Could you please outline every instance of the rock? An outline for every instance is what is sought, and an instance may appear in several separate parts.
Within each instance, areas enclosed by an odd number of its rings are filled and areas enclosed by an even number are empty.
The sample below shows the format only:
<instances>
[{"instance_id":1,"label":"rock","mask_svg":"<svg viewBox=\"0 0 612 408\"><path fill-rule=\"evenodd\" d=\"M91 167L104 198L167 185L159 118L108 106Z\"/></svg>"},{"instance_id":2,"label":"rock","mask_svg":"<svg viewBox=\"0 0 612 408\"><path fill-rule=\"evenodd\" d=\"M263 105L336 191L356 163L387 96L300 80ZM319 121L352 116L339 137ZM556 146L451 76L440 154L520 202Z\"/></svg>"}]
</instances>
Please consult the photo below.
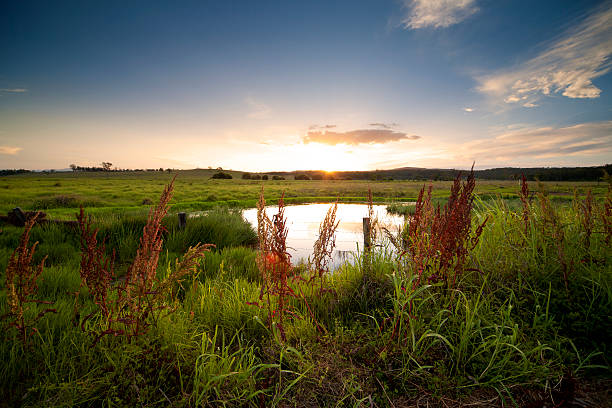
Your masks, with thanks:
<instances>
[{"instance_id":1,"label":"rock","mask_svg":"<svg viewBox=\"0 0 612 408\"><path fill-rule=\"evenodd\" d=\"M17 207L10 211L9 211L6 217L0 217L0 220L7 222L15 226L24 227L27 220L39 213L37 220L37 223L46 221L46 213L41 212L31 211L24 212L18 207Z\"/></svg>"},{"instance_id":2,"label":"rock","mask_svg":"<svg viewBox=\"0 0 612 408\"><path fill-rule=\"evenodd\" d=\"M26 214L18 207L17 207L8 212L8 222L16 226L24 226L26 221Z\"/></svg>"}]
</instances>

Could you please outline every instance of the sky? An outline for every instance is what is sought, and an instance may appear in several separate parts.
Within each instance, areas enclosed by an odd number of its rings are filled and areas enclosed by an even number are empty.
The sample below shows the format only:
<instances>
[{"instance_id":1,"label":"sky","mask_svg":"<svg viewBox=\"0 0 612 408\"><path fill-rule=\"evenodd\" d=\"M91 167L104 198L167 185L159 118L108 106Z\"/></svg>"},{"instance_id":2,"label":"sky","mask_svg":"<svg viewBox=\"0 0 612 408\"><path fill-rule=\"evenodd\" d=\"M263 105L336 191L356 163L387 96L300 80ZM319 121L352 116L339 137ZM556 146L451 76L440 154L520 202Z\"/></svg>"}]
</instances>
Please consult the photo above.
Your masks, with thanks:
<instances>
[{"instance_id":1,"label":"sky","mask_svg":"<svg viewBox=\"0 0 612 408\"><path fill-rule=\"evenodd\" d=\"M322 169L326 171L384 169L402 167L469 168L474 161L477 168L598 165L612 163L612 1L558 0L423 0L196 1L116 0L41 1L0 1L0 168L63 169L70 165L93 166L105 161L119 168L218 168L257 171Z\"/></svg>"}]
</instances>

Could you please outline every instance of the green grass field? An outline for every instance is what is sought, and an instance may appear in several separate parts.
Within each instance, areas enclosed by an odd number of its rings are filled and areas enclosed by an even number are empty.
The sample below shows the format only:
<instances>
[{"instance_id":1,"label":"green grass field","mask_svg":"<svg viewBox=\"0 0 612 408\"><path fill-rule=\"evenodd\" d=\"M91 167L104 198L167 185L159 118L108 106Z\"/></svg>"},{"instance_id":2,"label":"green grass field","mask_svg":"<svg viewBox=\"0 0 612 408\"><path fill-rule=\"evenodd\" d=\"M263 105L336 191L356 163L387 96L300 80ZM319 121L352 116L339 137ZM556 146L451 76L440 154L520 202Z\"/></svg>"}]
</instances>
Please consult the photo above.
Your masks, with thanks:
<instances>
[{"instance_id":1,"label":"green grass field","mask_svg":"<svg viewBox=\"0 0 612 408\"><path fill-rule=\"evenodd\" d=\"M163 186L171 180L174 175L164 172L108 172L78 173L65 172L48 174L36 173L14 176L0 177L0 214L18 206L25 210L42 210L55 217L71 218L81 205L90 213L136 212L148 208L147 203L155 202ZM288 203L320 202L332 202L337 198L344 202L358 201L364 203L369 187L376 201L390 202L395 201L415 201L423 184L433 184L435 197L447 197L452 182L446 181L431 182L413 181L368 181L324 180L297 181L293 180L271 181L241 180L238 172L233 172L234 180L214 180L210 178L216 171L212 170L191 170L177 172L176 191L172 205L172 211L206 210L218 206L241 207L255 207L262 185L270 202L275 202L283 192ZM561 200L571 200L575 189L581 197L590 188L598 198L605 194L607 184L595 182L543 182L551 197ZM500 195L504 198L517 198L518 181L479 181L475 192L483 198Z\"/></svg>"},{"instance_id":2,"label":"green grass field","mask_svg":"<svg viewBox=\"0 0 612 408\"><path fill-rule=\"evenodd\" d=\"M216 245L183 281L160 294L159 309L144 320L150 325L143 334L129 338L119 333L95 337L107 324L90 290L81 285L81 245L74 227L53 224L33 227L30 242L39 242L32 263L45 262L35 297L50 304L26 303L24 321L33 321L44 308L56 309L35 321L25 344L11 322L6 270L24 228L0 224L0 315L4 315L0 345L0 406L54 407L77 406L131 407L252 406L338 407L343 406L563 406L576 399L598 407L610 403L612 349L612 262L608 187L602 183L544 183L551 208L534 196L525 219L517 182L477 181L471 233L488 217L476 246L469 246L463 270L453 285L438 278L443 268L435 253L420 267L408 256L400 256L384 243L368 256L362 254L324 277L322 285L308 283L308 266L295 270L289 284L297 296L286 298L288 314L270 316L261 295L264 282L256 261L257 234L231 207L254 207L263 184L267 201L272 204L284 192L289 202L330 201L364 201L370 187L376 201L415 201L423 182L209 180L210 170L178 172L170 212L209 209L202 217L191 218L185 230L179 230L172 214L164 220L163 242L156 271L161 282L180 268L175 261L198 241ZM43 209L52 218L72 219L82 204L106 242L105 255L115 254L115 274L109 294L109 304L122 295L118 289L137 252L149 207L144 200L155 204L172 174L152 173L89 173L35 174L0 178L0 213L18 206L25 210ZM434 202L444 202L449 194L450 182L434 182ZM595 196L593 210L586 212L585 195L590 188ZM125 322L114 321L110 327L122 328Z\"/></svg>"}]
</instances>

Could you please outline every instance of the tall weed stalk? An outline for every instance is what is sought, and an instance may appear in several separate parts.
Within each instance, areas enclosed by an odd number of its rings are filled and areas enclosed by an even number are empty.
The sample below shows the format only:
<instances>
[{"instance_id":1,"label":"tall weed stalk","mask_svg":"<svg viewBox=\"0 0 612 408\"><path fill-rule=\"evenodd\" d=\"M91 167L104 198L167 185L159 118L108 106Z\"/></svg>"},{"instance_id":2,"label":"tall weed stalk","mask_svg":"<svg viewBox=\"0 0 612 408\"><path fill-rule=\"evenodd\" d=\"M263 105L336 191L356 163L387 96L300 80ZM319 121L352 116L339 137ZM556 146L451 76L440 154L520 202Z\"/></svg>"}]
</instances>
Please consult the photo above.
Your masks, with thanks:
<instances>
[{"instance_id":1,"label":"tall weed stalk","mask_svg":"<svg viewBox=\"0 0 612 408\"><path fill-rule=\"evenodd\" d=\"M412 284L415 288L426 281L433 283L440 281L448 288L456 287L458 279L468 267L467 266L469 252L476 246L488 219L488 216L474 229L472 225L473 193L475 186L473 168L463 184L461 180L461 174L457 175L451 188L449 199L443 208L432 206L432 186L425 190L425 185L421 189L416 203L414 215L409 221L401 243L401 256L407 255L410 260L410 264L417 278Z\"/></svg>"},{"instance_id":2,"label":"tall weed stalk","mask_svg":"<svg viewBox=\"0 0 612 408\"><path fill-rule=\"evenodd\" d=\"M310 263L313 274L311 280L318 277L320 282L320 292L323 292L324 288L323 285L324 275L329 272L329 266L333 259L333 251L335 247L335 242L336 233L339 223L336 219L337 207L337 200L328 210L324 219L320 225L318 237L313 246L313 253L309 263Z\"/></svg>"},{"instance_id":3,"label":"tall weed stalk","mask_svg":"<svg viewBox=\"0 0 612 408\"><path fill-rule=\"evenodd\" d=\"M171 312L175 309L171 305L176 288L188 275L193 273L199 261L212 245L198 243L187 250L180 261L160 279L157 273L159 258L163 243L164 228L161 223L168 210L168 205L172 197L174 179L164 189L156 207L150 210L135 258L128 270L124 281L112 289L111 282L113 277L112 260L105 257L104 243L98 244L96 236L98 231L91 229L91 220L86 220L82 211L78 218L81 231L81 242L82 250L81 273L82 285L88 288L101 313L103 322L101 330L91 330L95 335L94 344L105 335L123 335L130 339L144 334L151 325L156 325L163 311ZM84 324L91 314L84 319L81 326L85 331Z\"/></svg>"},{"instance_id":4,"label":"tall weed stalk","mask_svg":"<svg viewBox=\"0 0 612 408\"><path fill-rule=\"evenodd\" d=\"M36 299L38 287L37 282L43 271L46 255L38 265L34 265L32 261L38 242L29 247L30 232L37 220L39 212L27 219L18 246L11 255L8 262L5 281L7 292L8 313L3 317L9 320L9 325L16 329L24 346L27 345L28 337L37 330L34 324L47 313L56 311L55 309L47 308L42 310L35 316L31 318L29 304L43 304L48 305L53 303Z\"/></svg>"},{"instance_id":5,"label":"tall weed stalk","mask_svg":"<svg viewBox=\"0 0 612 408\"><path fill-rule=\"evenodd\" d=\"M265 200L262 189L258 205L258 232L260 253L258 257L258 261L263 281L260 293L259 300L266 301L268 313L268 324L271 328L275 325L278 329L282 339L287 340L283 324L285 315L289 311L288 304L288 297L298 297L289 284L289 275L292 269L289 253L287 251L286 240L288 231L284 214L284 194L278 201L278 212L270 220L265 211Z\"/></svg>"}]
</instances>

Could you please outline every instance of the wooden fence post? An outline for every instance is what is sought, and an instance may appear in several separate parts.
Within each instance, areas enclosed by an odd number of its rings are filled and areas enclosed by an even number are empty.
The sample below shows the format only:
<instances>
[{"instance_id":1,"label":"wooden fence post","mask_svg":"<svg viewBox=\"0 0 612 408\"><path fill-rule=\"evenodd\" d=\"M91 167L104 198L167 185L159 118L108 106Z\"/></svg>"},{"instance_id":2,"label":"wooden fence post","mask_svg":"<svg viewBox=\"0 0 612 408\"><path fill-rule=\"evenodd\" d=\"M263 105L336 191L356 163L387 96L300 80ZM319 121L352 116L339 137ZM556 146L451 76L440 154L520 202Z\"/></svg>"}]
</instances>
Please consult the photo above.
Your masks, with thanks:
<instances>
[{"instance_id":1,"label":"wooden fence post","mask_svg":"<svg viewBox=\"0 0 612 408\"><path fill-rule=\"evenodd\" d=\"M178 215L178 225L181 230L185 228L186 226L187 216L185 212L179 212Z\"/></svg>"},{"instance_id":2,"label":"wooden fence post","mask_svg":"<svg viewBox=\"0 0 612 408\"><path fill-rule=\"evenodd\" d=\"M363 220L363 224L364 246L364 250L368 252L371 248L371 221L369 217L364 217Z\"/></svg>"}]
</instances>

